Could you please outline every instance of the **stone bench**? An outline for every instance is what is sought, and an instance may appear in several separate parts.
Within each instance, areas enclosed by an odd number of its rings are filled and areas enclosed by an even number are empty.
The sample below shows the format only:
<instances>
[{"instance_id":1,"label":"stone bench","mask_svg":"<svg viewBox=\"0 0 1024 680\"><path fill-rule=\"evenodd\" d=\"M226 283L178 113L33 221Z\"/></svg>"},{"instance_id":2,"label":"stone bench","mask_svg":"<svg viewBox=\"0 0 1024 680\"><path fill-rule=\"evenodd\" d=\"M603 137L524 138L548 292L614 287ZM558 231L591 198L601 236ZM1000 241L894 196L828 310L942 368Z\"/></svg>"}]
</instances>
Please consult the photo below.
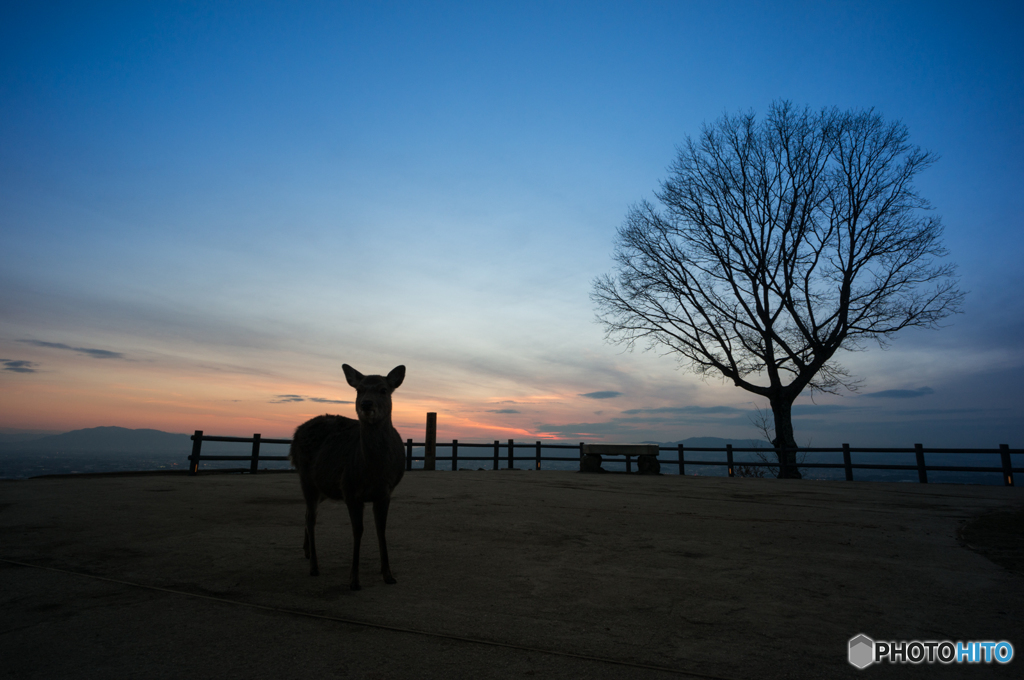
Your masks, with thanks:
<instances>
[{"instance_id":1,"label":"stone bench","mask_svg":"<svg viewBox=\"0 0 1024 680\"><path fill-rule=\"evenodd\" d=\"M660 463L657 458L659 451L658 445L633 444L583 444L580 472L605 472L601 466L602 462L602 456L624 456L626 460L626 471L631 473L631 461L633 456L637 456L637 473L642 474L660 474Z\"/></svg>"}]
</instances>

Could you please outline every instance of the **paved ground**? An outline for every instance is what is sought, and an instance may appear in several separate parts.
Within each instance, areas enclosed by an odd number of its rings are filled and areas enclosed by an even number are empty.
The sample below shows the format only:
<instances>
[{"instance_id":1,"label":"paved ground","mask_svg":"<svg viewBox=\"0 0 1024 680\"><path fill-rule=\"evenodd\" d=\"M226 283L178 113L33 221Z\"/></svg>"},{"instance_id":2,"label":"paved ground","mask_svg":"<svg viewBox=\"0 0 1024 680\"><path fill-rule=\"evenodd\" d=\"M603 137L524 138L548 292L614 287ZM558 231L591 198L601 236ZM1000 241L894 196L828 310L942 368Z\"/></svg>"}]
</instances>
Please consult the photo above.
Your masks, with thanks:
<instances>
[{"instance_id":1,"label":"paved ground","mask_svg":"<svg viewBox=\"0 0 1024 680\"><path fill-rule=\"evenodd\" d=\"M382 583L372 531L364 542L362 591L347 590L350 532L343 506L325 504L318 534L321 577L309 577L301 549L303 506L293 474L101 477L0 482L0 678L667 678L1020 677L1024 656L1024 577L964 546L957 536L971 518L992 517L1024 506L1024 489L999 487L585 474L562 472L411 472L397 490L388 527L396 586ZM846 662L846 641L861 632L877 640L1010 640L1019 652L1007 666L874 666L859 672ZM963 539L990 542L994 534L967 530Z\"/></svg>"}]
</instances>

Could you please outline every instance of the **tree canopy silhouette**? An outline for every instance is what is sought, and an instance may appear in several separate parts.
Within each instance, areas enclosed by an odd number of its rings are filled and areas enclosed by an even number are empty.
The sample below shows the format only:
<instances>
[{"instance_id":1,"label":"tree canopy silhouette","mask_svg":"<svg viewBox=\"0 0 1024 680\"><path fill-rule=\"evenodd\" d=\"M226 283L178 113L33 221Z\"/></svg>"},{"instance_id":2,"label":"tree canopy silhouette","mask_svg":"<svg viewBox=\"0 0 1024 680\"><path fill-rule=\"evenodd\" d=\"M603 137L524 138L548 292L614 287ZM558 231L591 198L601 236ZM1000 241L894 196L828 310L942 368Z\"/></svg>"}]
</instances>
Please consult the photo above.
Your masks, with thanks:
<instances>
[{"instance_id":1,"label":"tree canopy silhouette","mask_svg":"<svg viewBox=\"0 0 1024 680\"><path fill-rule=\"evenodd\" d=\"M962 299L953 264L938 261L947 254L941 242L942 223L912 184L915 175L933 163L936 157L909 143L908 129L901 122L887 122L875 111L800 110L786 101L773 103L763 121L751 113L725 116L703 127L698 139L687 138L656 195L662 207L643 201L631 207L616 239L614 273L595 279L592 296L609 339L631 345L639 341L675 354L697 374L719 376L770 401L781 476L800 477L794 464L796 447L791 416L793 401L806 388L828 392L857 386L835 357L839 349L861 349L862 341L874 340L884 347L889 336L906 327L935 328L940 320L959 309Z\"/></svg>"}]
</instances>

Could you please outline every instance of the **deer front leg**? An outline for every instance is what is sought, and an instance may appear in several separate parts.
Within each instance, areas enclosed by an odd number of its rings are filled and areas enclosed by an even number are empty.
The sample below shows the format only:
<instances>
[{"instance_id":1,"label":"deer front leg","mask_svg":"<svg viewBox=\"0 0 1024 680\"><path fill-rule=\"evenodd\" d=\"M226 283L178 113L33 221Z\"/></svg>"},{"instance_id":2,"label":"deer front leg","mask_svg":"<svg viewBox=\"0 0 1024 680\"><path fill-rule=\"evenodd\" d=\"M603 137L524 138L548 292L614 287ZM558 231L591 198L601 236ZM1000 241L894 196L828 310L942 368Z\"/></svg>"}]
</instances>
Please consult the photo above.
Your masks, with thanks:
<instances>
[{"instance_id":1,"label":"deer front leg","mask_svg":"<svg viewBox=\"0 0 1024 680\"><path fill-rule=\"evenodd\" d=\"M315 527L317 515L317 500L307 500L307 505L305 519L305 535L303 547L306 558L310 561L310 576L318 576L318 563L315 544Z\"/></svg>"},{"instance_id":2,"label":"deer front leg","mask_svg":"<svg viewBox=\"0 0 1024 680\"><path fill-rule=\"evenodd\" d=\"M350 590L359 590L360 588L358 571L359 569L360 545L363 532L363 522L364 504L360 502L347 503L349 512L353 535L353 555L350 576Z\"/></svg>"},{"instance_id":3,"label":"deer front leg","mask_svg":"<svg viewBox=\"0 0 1024 680\"><path fill-rule=\"evenodd\" d=\"M386 584L395 584L396 580L391 573L385 535L386 529L386 523L390 500L389 498L385 498L373 502L373 511L381 561L381 573Z\"/></svg>"}]
</instances>

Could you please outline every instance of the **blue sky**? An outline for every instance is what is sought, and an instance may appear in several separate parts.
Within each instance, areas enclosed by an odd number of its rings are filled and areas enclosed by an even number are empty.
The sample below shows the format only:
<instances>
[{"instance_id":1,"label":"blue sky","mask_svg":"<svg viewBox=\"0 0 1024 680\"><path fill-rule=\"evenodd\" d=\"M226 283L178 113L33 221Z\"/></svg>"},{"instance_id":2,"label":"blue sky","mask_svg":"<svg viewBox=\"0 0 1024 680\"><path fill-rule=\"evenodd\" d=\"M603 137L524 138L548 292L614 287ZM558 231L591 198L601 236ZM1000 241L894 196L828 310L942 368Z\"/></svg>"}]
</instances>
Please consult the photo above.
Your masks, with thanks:
<instances>
[{"instance_id":1,"label":"blue sky","mask_svg":"<svg viewBox=\"0 0 1024 680\"><path fill-rule=\"evenodd\" d=\"M398 428L418 437L426 411L438 411L440 435L474 439L561 436L576 440L674 440L692 436L757 437L749 416L760 403L749 393L679 371L674 359L607 345L588 296L593 278L611 270L614 235L632 202L651 197L683 139L726 112L763 111L777 98L812 107L871 108L908 125L912 141L942 157L917 183L946 225L946 243L968 293L964 311L939 332L906 331L888 349L849 354L843 362L864 381L859 395L801 399L795 430L800 443L1022 445L1022 214L1024 73L1019 35L1023 10L1015 3L514 3L23 3L0 12L0 428L61 430L102 425L283 436L330 401L350 400L339 364L382 373L403 362L410 371L395 400Z\"/></svg>"}]
</instances>

